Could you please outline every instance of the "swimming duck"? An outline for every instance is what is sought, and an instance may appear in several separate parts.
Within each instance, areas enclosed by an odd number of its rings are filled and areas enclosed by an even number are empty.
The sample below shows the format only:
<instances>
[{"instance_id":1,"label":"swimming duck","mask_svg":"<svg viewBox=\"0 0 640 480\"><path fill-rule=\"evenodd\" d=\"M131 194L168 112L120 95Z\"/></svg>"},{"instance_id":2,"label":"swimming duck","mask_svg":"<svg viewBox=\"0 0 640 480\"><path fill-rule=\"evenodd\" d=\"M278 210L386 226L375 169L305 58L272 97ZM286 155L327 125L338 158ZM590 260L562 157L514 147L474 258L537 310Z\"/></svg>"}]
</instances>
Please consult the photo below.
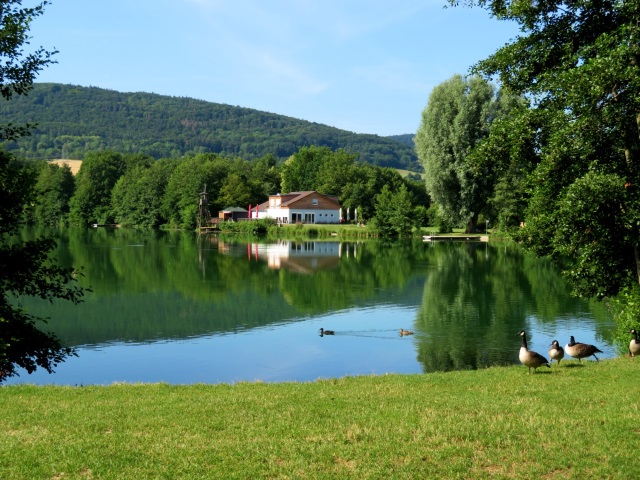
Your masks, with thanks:
<instances>
[{"instance_id":1,"label":"swimming duck","mask_svg":"<svg viewBox=\"0 0 640 480\"><path fill-rule=\"evenodd\" d=\"M334 335L335 333L334 331L330 330L326 330L322 328L320 328L320 336L327 335Z\"/></svg>"},{"instance_id":2,"label":"swimming duck","mask_svg":"<svg viewBox=\"0 0 640 480\"><path fill-rule=\"evenodd\" d=\"M546 358L536 352L528 350L526 338L526 333L522 330L516 334L522 336L522 345L519 352L519 359L521 363L528 367L528 373L530 373L530 369L534 367L534 373L536 373L537 368L545 364L550 369L550 365Z\"/></svg>"},{"instance_id":3,"label":"swimming duck","mask_svg":"<svg viewBox=\"0 0 640 480\"><path fill-rule=\"evenodd\" d=\"M399 331L399 334L402 336L409 335L413 335L414 333L414 332L409 330L405 330L401 328Z\"/></svg>"},{"instance_id":4,"label":"swimming duck","mask_svg":"<svg viewBox=\"0 0 640 480\"><path fill-rule=\"evenodd\" d=\"M635 329L631 329L629 333L633 334L633 338L630 342L629 347L629 352L630 356L634 359L636 355L640 354L640 342L638 342L637 333Z\"/></svg>"},{"instance_id":5,"label":"swimming duck","mask_svg":"<svg viewBox=\"0 0 640 480\"><path fill-rule=\"evenodd\" d=\"M574 336L570 336L570 341L565 347L565 351L571 356L578 359L581 363L581 358L586 358L592 356L598 361L599 361L595 353L603 353L602 351L593 345L575 342Z\"/></svg>"},{"instance_id":6,"label":"swimming duck","mask_svg":"<svg viewBox=\"0 0 640 480\"><path fill-rule=\"evenodd\" d=\"M563 357L564 357L564 349L560 346L558 341L557 340L553 340L553 341L550 348L548 352L548 354L550 358L550 365L554 359L556 360L558 365Z\"/></svg>"}]
</instances>

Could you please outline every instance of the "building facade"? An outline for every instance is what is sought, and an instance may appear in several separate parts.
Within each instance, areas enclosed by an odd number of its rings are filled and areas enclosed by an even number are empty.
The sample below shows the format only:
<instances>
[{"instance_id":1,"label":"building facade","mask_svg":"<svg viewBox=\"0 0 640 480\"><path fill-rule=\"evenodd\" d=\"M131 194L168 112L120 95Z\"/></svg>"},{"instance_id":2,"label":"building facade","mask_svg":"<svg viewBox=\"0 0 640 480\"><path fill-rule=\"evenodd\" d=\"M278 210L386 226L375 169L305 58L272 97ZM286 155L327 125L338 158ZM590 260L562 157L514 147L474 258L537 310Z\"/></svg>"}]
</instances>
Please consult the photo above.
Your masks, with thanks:
<instances>
[{"instance_id":1,"label":"building facade","mask_svg":"<svg viewBox=\"0 0 640 480\"><path fill-rule=\"evenodd\" d=\"M258 206L257 211L252 212L252 218L273 218L279 223L294 223L316 224L339 223L341 219L341 207L336 196L325 195L314 191L307 191L303 192L293 192L286 194L278 194L269 196L269 200Z\"/></svg>"}]
</instances>

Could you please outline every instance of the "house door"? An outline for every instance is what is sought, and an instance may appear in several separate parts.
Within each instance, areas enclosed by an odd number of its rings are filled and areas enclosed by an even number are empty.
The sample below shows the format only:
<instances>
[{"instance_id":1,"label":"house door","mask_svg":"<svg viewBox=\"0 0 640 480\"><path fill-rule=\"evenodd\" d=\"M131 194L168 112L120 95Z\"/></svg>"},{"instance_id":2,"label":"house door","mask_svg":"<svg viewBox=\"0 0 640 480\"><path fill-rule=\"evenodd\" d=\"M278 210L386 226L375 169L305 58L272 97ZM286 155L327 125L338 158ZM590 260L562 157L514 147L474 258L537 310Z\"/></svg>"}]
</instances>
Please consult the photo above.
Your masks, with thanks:
<instances>
[{"instance_id":1,"label":"house door","mask_svg":"<svg viewBox=\"0 0 640 480\"><path fill-rule=\"evenodd\" d=\"M314 224L315 222L315 214L313 213L305 213L304 218L304 223L309 223Z\"/></svg>"}]
</instances>

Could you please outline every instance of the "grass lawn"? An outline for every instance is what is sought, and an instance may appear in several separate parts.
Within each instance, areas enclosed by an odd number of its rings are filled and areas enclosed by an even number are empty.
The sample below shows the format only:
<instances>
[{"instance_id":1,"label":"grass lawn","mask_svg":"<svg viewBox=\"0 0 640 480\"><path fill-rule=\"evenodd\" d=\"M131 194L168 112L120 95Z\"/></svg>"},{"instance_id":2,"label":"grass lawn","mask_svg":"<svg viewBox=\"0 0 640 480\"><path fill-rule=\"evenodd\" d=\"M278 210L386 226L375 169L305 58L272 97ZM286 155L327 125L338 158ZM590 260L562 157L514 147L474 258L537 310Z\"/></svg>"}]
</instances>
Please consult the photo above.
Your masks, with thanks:
<instances>
[{"instance_id":1,"label":"grass lawn","mask_svg":"<svg viewBox=\"0 0 640 480\"><path fill-rule=\"evenodd\" d=\"M405 375L364 376L299 383L171 386L165 384L74 387L0 386L0 479L20 479L380 479L457 478L604 479L639 478L636 455L640 448L639 401L640 360L620 358L601 362L568 360L530 375L524 366L497 367L475 371Z\"/></svg>"}]
</instances>

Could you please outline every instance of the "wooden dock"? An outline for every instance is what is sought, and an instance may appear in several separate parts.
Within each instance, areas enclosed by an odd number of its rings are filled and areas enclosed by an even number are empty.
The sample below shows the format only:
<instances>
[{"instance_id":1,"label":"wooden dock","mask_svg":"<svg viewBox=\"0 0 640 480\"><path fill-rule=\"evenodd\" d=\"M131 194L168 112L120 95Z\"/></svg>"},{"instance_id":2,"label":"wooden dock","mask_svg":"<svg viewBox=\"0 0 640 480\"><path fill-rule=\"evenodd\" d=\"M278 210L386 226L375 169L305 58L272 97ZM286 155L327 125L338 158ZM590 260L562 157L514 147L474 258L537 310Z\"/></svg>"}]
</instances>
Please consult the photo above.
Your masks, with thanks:
<instances>
[{"instance_id":1,"label":"wooden dock","mask_svg":"<svg viewBox=\"0 0 640 480\"><path fill-rule=\"evenodd\" d=\"M489 235L426 235L422 237L424 242L443 241L466 241L485 242L489 241Z\"/></svg>"}]
</instances>

